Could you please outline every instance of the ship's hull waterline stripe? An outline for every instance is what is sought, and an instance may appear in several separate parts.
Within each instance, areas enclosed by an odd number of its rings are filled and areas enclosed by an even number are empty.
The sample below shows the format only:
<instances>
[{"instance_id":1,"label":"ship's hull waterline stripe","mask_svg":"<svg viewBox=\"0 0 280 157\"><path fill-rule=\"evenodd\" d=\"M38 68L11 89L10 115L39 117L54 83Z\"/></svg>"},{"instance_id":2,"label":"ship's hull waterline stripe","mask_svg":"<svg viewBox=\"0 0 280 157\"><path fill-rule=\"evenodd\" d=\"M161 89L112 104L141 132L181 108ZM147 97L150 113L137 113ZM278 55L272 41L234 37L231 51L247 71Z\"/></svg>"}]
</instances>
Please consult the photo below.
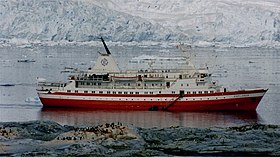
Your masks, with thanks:
<instances>
[{"instance_id":1,"label":"ship's hull waterline stripe","mask_svg":"<svg viewBox=\"0 0 280 157\"><path fill-rule=\"evenodd\" d=\"M173 95L173 97L134 97L130 96L128 97L124 94L121 96L117 97L105 96L102 97L98 96L94 96L70 95L66 95L58 94L60 95L54 94L39 94L40 99L41 98L56 99L61 99L78 100L82 100L89 101L87 100L102 101L171 101L176 99L179 95ZM187 95L183 97L176 101L199 101L199 100L203 101L212 100L231 99L245 98L256 97L260 97L264 95L266 93L264 92L258 92L260 93L244 94L227 95L211 96L187 96Z\"/></svg>"}]
</instances>

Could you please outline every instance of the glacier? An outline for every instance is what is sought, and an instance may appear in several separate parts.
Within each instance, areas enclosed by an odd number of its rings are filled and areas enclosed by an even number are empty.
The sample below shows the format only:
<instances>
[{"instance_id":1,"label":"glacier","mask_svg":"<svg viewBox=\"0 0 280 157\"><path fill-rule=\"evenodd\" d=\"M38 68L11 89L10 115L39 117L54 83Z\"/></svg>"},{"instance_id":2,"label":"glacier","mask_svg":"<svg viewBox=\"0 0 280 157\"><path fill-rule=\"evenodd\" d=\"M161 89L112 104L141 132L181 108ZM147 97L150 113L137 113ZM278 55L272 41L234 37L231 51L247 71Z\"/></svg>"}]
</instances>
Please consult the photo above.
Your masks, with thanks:
<instances>
[{"instance_id":1,"label":"glacier","mask_svg":"<svg viewBox=\"0 0 280 157\"><path fill-rule=\"evenodd\" d=\"M35 44L46 43L50 45L58 43L87 43L97 41L102 36L107 40L112 42L145 43L159 42L162 43L177 43L179 42L194 46L207 47L211 46L224 47L280 47L280 0L248 0L244 1L240 0L171 0L108 0L104 1L98 0L0 0L0 45L23 44L27 44L31 43Z\"/></svg>"}]
</instances>

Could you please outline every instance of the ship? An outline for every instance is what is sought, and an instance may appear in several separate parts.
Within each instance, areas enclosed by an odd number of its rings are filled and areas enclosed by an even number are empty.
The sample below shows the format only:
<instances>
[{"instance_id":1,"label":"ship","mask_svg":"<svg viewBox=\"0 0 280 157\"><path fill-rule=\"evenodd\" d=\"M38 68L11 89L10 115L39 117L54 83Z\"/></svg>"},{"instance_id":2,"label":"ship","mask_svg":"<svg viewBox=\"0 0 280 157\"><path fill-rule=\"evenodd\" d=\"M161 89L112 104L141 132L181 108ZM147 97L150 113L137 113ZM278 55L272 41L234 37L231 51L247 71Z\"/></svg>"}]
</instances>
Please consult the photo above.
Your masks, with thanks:
<instances>
[{"instance_id":1,"label":"ship","mask_svg":"<svg viewBox=\"0 0 280 157\"><path fill-rule=\"evenodd\" d=\"M103 110L133 110L166 111L255 111L258 105L268 89L262 88L230 90L220 85L215 81L212 80L212 76L207 67L201 68L195 68L190 57L185 57L185 62L180 68L156 68L150 67L145 70L128 70L121 71L111 53L103 38L100 38L106 51L105 53L100 53L95 64L87 70L78 72L78 73L69 75L68 79L65 83L57 82L49 82L42 78L37 80L37 93L44 108L83 108Z\"/></svg>"}]
</instances>

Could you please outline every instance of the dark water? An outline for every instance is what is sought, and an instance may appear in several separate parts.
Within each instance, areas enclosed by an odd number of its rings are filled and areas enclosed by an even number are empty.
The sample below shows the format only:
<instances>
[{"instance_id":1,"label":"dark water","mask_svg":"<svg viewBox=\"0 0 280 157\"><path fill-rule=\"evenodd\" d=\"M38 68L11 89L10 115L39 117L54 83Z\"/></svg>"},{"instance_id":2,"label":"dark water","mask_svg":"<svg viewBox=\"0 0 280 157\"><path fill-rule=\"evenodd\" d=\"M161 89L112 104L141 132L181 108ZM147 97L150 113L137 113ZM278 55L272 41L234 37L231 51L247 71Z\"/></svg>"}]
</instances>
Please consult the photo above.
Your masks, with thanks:
<instances>
[{"instance_id":1,"label":"dark water","mask_svg":"<svg viewBox=\"0 0 280 157\"><path fill-rule=\"evenodd\" d=\"M44 47L26 48L10 47L0 48L0 85L11 84L15 86L0 86L0 122L15 121L44 120L53 120L63 124L67 124L71 125L76 124L80 125L97 124L108 122L120 122L137 126L146 127L157 127L180 126L194 127L233 126L253 123L276 124L280 124L280 51L276 49L211 49L207 48L190 50L193 54L193 62L198 67L206 63L213 75L213 79L217 81L229 89L253 88L257 87L270 88L259 105L256 112L177 112L179 113L167 112L131 111L103 111L72 109L43 109L40 102L32 100L37 97L35 89L36 87L36 77L43 77L51 81L65 80L69 73L62 73L65 67L70 67L82 69L86 69L93 64L98 54L97 51L103 51L102 47L73 46L71 47ZM128 62L134 57L145 55L149 55L167 57L171 56L176 57L183 54L174 47L165 48L158 46L145 47L127 46L109 46L121 69L133 69L147 67L147 64L137 64ZM176 61L175 63L161 64L155 64L155 66L166 67L175 67L180 64ZM25 63L16 62L22 58L35 59L37 62Z\"/></svg>"}]
</instances>

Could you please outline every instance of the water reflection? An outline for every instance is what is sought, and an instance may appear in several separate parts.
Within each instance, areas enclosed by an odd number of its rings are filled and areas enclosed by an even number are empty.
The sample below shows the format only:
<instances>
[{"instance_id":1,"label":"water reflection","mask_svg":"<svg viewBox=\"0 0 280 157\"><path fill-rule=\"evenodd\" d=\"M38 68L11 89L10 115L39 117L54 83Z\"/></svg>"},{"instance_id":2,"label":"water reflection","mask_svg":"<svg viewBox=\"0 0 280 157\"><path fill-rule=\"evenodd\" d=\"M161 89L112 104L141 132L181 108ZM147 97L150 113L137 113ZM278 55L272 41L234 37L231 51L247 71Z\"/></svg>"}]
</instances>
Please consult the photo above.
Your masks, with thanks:
<instances>
[{"instance_id":1,"label":"water reflection","mask_svg":"<svg viewBox=\"0 0 280 157\"><path fill-rule=\"evenodd\" d=\"M149 111L112 111L94 110L74 109L46 108L42 108L40 114L40 120L52 120L65 125L94 125L106 123L116 122L120 122L127 125L131 125L148 128L155 127L185 126L186 127L220 127L241 125L260 122L261 119L257 112L167 112L155 111L157 112Z\"/></svg>"},{"instance_id":2,"label":"water reflection","mask_svg":"<svg viewBox=\"0 0 280 157\"><path fill-rule=\"evenodd\" d=\"M39 119L41 110L41 106L37 105L21 104L0 104L0 122L20 122L27 121L38 120Z\"/></svg>"}]
</instances>

